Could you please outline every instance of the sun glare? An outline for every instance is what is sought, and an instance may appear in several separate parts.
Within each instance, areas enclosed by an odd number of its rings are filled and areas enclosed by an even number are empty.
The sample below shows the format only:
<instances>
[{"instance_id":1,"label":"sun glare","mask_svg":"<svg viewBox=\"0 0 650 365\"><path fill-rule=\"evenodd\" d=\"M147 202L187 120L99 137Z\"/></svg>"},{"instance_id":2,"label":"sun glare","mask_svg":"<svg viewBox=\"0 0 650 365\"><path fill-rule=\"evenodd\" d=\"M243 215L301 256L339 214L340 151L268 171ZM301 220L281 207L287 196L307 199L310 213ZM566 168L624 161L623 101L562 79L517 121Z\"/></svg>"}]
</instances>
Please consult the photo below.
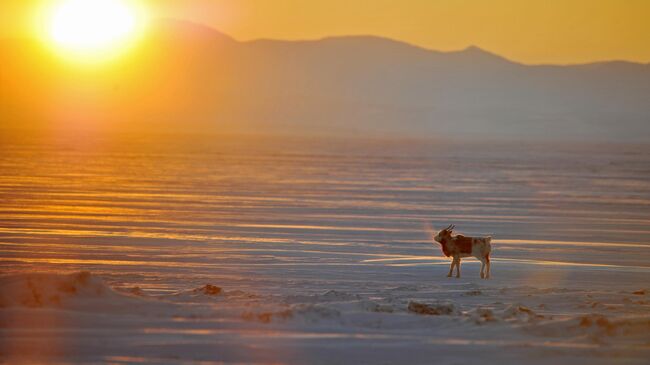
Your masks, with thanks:
<instances>
[{"instance_id":1,"label":"sun glare","mask_svg":"<svg viewBox=\"0 0 650 365\"><path fill-rule=\"evenodd\" d=\"M77 55L82 55L88 57L100 57L105 54L114 52L126 46L134 37L139 24L138 13L136 7L122 0L65 0L55 5L52 9L48 24L48 34L57 47Z\"/></svg>"}]
</instances>

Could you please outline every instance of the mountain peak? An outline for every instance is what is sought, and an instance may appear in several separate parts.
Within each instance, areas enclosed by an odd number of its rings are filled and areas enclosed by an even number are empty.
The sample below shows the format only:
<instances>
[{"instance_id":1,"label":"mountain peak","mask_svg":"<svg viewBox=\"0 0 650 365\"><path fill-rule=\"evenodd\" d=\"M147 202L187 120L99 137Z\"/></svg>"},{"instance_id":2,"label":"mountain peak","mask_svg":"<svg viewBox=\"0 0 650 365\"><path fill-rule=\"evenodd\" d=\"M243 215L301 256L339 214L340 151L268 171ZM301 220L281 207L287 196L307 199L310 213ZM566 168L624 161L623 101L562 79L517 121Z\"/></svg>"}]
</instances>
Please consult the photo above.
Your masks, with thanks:
<instances>
[{"instance_id":1,"label":"mountain peak","mask_svg":"<svg viewBox=\"0 0 650 365\"><path fill-rule=\"evenodd\" d=\"M486 57L491 57L504 58L501 56L496 54L479 47L475 45L471 45L457 52L460 53L470 55Z\"/></svg>"},{"instance_id":2,"label":"mountain peak","mask_svg":"<svg viewBox=\"0 0 650 365\"><path fill-rule=\"evenodd\" d=\"M190 41L210 41L234 43L236 42L232 37L209 26L189 21L172 18L160 18L155 20L152 26L155 35L163 35Z\"/></svg>"},{"instance_id":3,"label":"mountain peak","mask_svg":"<svg viewBox=\"0 0 650 365\"><path fill-rule=\"evenodd\" d=\"M465 48L466 49L461 50L462 52L471 53L490 53L475 45L471 45Z\"/></svg>"},{"instance_id":4,"label":"mountain peak","mask_svg":"<svg viewBox=\"0 0 650 365\"><path fill-rule=\"evenodd\" d=\"M464 60L474 61L479 60L486 62L491 61L495 63L500 63L519 64L504 57L481 48L475 45L471 45L461 50L446 53L449 55L458 57Z\"/></svg>"}]
</instances>

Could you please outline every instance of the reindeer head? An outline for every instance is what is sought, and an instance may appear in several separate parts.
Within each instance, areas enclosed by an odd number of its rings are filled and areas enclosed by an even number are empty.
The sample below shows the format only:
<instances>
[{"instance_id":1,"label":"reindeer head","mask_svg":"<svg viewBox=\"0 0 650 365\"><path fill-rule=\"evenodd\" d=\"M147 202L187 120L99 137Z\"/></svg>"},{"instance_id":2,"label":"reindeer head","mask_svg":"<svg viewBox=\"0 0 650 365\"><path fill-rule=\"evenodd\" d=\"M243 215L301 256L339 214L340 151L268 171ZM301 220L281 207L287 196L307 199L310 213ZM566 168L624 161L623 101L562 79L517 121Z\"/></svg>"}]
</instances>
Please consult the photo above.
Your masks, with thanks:
<instances>
[{"instance_id":1,"label":"reindeer head","mask_svg":"<svg viewBox=\"0 0 650 365\"><path fill-rule=\"evenodd\" d=\"M438 232L434 239L436 242L441 243L445 242L447 239L451 238L451 236L452 232L455 227L455 225L449 225L449 226L442 230Z\"/></svg>"}]
</instances>

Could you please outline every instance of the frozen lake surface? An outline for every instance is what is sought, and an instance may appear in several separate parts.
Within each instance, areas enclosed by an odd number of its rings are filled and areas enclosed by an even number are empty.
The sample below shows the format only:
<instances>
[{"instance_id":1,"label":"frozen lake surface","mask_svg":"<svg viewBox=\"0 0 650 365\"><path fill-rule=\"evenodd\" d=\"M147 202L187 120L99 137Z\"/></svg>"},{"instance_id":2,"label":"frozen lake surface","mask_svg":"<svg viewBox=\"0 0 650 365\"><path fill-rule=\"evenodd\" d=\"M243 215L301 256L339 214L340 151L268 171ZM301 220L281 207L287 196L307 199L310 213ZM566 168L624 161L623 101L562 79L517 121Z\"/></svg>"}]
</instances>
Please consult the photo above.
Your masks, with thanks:
<instances>
[{"instance_id":1,"label":"frozen lake surface","mask_svg":"<svg viewBox=\"0 0 650 365\"><path fill-rule=\"evenodd\" d=\"M0 362L225 363L434 363L449 364L498 363L647 364L650 353L650 145L507 143L339 139L167 136L94 140L89 138L1 140L0 151ZM492 280L479 280L477 261L464 259L461 279L446 277L449 262L430 238L432 230L452 223L465 235L493 235Z\"/></svg>"}]
</instances>

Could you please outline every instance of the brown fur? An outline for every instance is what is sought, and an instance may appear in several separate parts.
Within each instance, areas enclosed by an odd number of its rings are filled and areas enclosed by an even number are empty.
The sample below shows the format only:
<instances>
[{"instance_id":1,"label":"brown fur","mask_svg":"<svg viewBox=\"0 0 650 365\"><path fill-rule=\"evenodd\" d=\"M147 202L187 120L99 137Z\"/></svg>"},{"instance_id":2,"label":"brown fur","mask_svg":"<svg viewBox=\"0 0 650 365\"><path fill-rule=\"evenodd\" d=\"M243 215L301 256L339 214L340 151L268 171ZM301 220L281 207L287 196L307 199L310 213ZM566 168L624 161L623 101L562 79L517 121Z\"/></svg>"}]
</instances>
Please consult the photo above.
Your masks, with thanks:
<instances>
[{"instance_id":1,"label":"brown fur","mask_svg":"<svg viewBox=\"0 0 650 365\"><path fill-rule=\"evenodd\" d=\"M451 255L451 253L447 244L447 242L446 240L442 240L444 241L440 242L443 253L446 257L450 257Z\"/></svg>"},{"instance_id":2,"label":"brown fur","mask_svg":"<svg viewBox=\"0 0 650 365\"><path fill-rule=\"evenodd\" d=\"M443 238L440 243L442 250L446 257L452 256L453 254L450 249L449 242L450 240L454 240L456 249L462 254L472 254L472 245L473 239L462 235L458 235L453 237L450 232L445 232Z\"/></svg>"},{"instance_id":3,"label":"brown fur","mask_svg":"<svg viewBox=\"0 0 650 365\"><path fill-rule=\"evenodd\" d=\"M454 268L456 268L456 276L460 278L460 264L461 258L473 256L479 260L482 264L480 274L481 278L489 278L490 274L490 261L489 257L491 249L491 237L468 237L461 235L452 236L452 231L454 226L450 226L440 231L433 239L441 245L442 250L445 256L453 258L448 276L451 276Z\"/></svg>"},{"instance_id":4,"label":"brown fur","mask_svg":"<svg viewBox=\"0 0 650 365\"><path fill-rule=\"evenodd\" d=\"M465 254L471 254L472 252L472 244L473 240L471 237L467 237L460 235L459 235L455 237L455 242L457 246L459 249L460 253Z\"/></svg>"}]
</instances>

